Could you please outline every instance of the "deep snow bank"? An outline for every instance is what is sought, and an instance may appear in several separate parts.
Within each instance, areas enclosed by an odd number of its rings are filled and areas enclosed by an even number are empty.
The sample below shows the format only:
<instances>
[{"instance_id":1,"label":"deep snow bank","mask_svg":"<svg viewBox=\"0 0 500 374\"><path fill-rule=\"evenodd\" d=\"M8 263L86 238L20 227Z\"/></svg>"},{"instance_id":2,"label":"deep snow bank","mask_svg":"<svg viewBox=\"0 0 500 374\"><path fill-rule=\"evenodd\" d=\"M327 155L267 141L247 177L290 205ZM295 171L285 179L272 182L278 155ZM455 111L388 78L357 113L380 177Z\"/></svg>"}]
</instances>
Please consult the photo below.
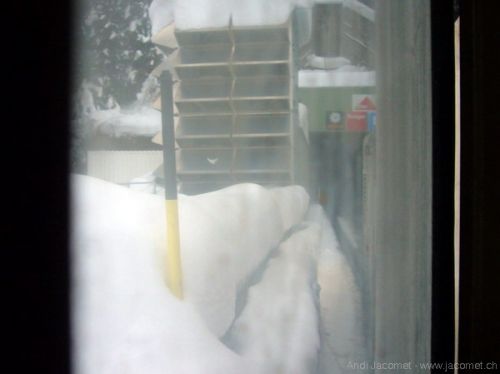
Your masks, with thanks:
<instances>
[{"instance_id":1,"label":"deep snow bank","mask_svg":"<svg viewBox=\"0 0 500 374\"><path fill-rule=\"evenodd\" d=\"M180 372L232 372L231 367L240 365L238 357L215 339L224 333L233 320L236 291L239 284L262 260L279 241L289 226L301 221L308 206L308 196L301 187L288 187L270 191L253 184L236 185L223 190L196 196L179 196L182 255L186 303L180 303L173 299L164 285L163 275L165 232L164 203L161 197L137 192L88 177L74 176L72 182L74 229L72 235L73 267L73 294L76 365L80 373L135 373L142 372L155 373L154 368L171 367L173 359ZM294 201L276 197L281 191Z\"/></svg>"},{"instance_id":2,"label":"deep snow bank","mask_svg":"<svg viewBox=\"0 0 500 374\"><path fill-rule=\"evenodd\" d=\"M320 343L318 323L316 269L315 253L318 246L320 230L318 225L314 224L294 234L280 245L279 249L267 266L260 282L250 288L247 305L231 329L228 340L230 346L243 356L258 366L263 373L315 373L317 355Z\"/></svg>"},{"instance_id":3,"label":"deep snow bank","mask_svg":"<svg viewBox=\"0 0 500 374\"><path fill-rule=\"evenodd\" d=\"M164 201L162 197L131 190L89 177L72 176L73 216L72 254L73 264L73 305L74 351L75 374L238 373L317 373L341 373L348 361L359 361L363 350L359 319L359 297L350 268L338 248L338 242L320 206L312 206L304 218L310 199L301 187L293 186L268 190L253 184L237 185L208 194L179 197L185 299L182 303L171 295L164 283L165 243ZM248 275L262 267L262 276L250 287L245 305L235 321L235 298L238 287ZM226 347L218 339L231 324ZM296 231L283 242L278 243L292 225ZM272 258L263 265L263 261L271 252Z\"/></svg>"},{"instance_id":4,"label":"deep snow bank","mask_svg":"<svg viewBox=\"0 0 500 374\"><path fill-rule=\"evenodd\" d=\"M228 334L226 341L230 347L254 364L263 373L303 373L338 374L358 371L349 367L349 363L366 361L365 341L362 329L360 293L356 285L352 271L340 250L337 238L322 208L318 204L310 207L303 225L283 243L265 268L261 279L249 289L246 307L237 319Z\"/></svg>"},{"instance_id":5,"label":"deep snow bank","mask_svg":"<svg viewBox=\"0 0 500 374\"><path fill-rule=\"evenodd\" d=\"M292 226L302 221L308 207L309 198L303 187L293 186L269 190L254 184L240 184L213 192L195 196L181 196L179 203L184 280L187 301L193 303L200 312L213 332L219 336L223 335L234 318L234 308L238 286L262 261L273 248L278 245L285 232Z\"/></svg>"},{"instance_id":6,"label":"deep snow bank","mask_svg":"<svg viewBox=\"0 0 500 374\"><path fill-rule=\"evenodd\" d=\"M241 359L221 344L209 330L191 305L177 301L164 286L160 266L154 251L157 246L154 217L158 215L161 208L161 199L152 195L141 194L87 177L75 176L72 180L73 206L72 265L73 287L72 291L74 354L74 373L79 374L158 374L167 372L178 373L238 373L242 366Z\"/></svg>"}]
</instances>

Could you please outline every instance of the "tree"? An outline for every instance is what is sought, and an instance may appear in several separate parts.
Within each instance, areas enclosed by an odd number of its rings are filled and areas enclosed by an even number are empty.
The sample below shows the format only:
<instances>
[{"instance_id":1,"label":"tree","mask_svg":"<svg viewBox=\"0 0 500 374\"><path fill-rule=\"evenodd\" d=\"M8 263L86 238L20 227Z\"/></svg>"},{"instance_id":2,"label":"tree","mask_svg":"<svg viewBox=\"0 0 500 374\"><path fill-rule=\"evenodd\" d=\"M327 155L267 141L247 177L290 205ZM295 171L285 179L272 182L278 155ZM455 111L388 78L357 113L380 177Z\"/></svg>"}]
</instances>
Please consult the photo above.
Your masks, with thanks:
<instances>
[{"instance_id":1,"label":"tree","mask_svg":"<svg viewBox=\"0 0 500 374\"><path fill-rule=\"evenodd\" d=\"M162 53L150 42L151 30L148 14L148 10L151 0L83 0L79 19L76 24L77 28L76 35L79 40L79 46L75 66L75 88L82 89L82 85L91 92L94 105L96 110L113 108L117 104L122 107L131 105L137 98L138 93L149 74L162 60Z\"/></svg>"},{"instance_id":2,"label":"tree","mask_svg":"<svg viewBox=\"0 0 500 374\"><path fill-rule=\"evenodd\" d=\"M71 159L72 171L85 172L86 140L93 129L88 118L93 112L118 107L129 107L137 100L141 90L155 90L155 80L148 79L150 73L161 61L163 57L162 52L150 41L151 31L148 10L151 0L80 0L74 31L76 46L73 62L73 79L72 142Z\"/></svg>"}]
</instances>

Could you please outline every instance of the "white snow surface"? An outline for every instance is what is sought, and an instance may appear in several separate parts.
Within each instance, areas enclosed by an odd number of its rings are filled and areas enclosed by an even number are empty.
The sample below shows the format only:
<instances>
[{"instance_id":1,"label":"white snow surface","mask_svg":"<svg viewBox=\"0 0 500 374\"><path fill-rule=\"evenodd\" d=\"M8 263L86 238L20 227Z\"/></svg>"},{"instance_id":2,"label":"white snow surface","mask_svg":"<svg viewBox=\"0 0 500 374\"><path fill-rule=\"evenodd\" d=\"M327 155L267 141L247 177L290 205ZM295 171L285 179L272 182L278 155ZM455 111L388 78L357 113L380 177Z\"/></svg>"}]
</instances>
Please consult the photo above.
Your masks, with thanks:
<instances>
[{"instance_id":1,"label":"white snow surface","mask_svg":"<svg viewBox=\"0 0 500 374\"><path fill-rule=\"evenodd\" d=\"M153 136L161 130L161 112L146 106L142 106L134 109L124 109L116 108L105 110L96 111L91 114L90 119L94 124L94 128L99 128L102 132L112 136L119 137L126 135Z\"/></svg>"},{"instance_id":2,"label":"white snow surface","mask_svg":"<svg viewBox=\"0 0 500 374\"><path fill-rule=\"evenodd\" d=\"M323 57L312 54L307 56L307 64L311 67L317 69L336 69L346 65L350 65L350 60L343 57Z\"/></svg>"},{"instance_id":3,"label":"white snow surface","mask_svg":"<svg viewBox=\"0 0 500 374\"><path fill-rule=\"evenodd\" d=\"M348 360L358 359L363 348L359 328L359 295L350 269L338 248L338 243L322 208L316 205L309 207L309 199L303 187L293 186L268 189L252 184L235 185L215 192L194 196L179 195L179 207L182 263L185 298L182 302L173 297L165 285L165 231L164 202L162 197L128 189L89 177L72 176L72 226L74 362L76 374L237 373L315 373L316 363L323 373L341 373ZM249 289L246 305L235 321L235 299L238 288L250 274L261 268L263 277ZM227 347L218 340L234 322ZM297 231L280 244L285 232L294 225ZM263 268L261 263L271 252L272 257Z\"/></svg>"},{"instance_id":4,"label":"white snow surface","mask_svg":"<svg viewBox=\"0 0 500 374\"><path fill-rule=\"evenodd\" d=\"M312 373L316 366L316 360L320 345L316 291L315 253L318 246L320 230L319 225L312 225L292 235L280 245L277 255L270 260L261 281L249 289L248 303L231 330L229 341L242 356L257 364L263 373Z\"/></svg>"},{"instance_id":5,"label":"white snow surface","mask_svg":"<svg viewBox=\"0 0 500 374\"><path fill-rule=\"evenodd\" d=\"M158 197L138 193L87 177L75 176L72 181L74 198L73 211L78 223L73 226L72 244L73 274L73 291L75 354L75 374L119 373L126 374L138 373L160 374L171 368L174 373L235 373L241 366L240 359L224 347L207 328L191 305L177 301L164 286L158 258L154 253L157 246L154 217L159 204ZM195 361L187 357L196 357Z\"/></svg>"},{"instance_id":6,"label":"white snow surface","mask_svg":"<svg viewBox=\"0 0 500 374\"><path fill-rule=\"evenodd\" d=\"M152 367L172 367L168 358L172 354L182 370L172 372L240 372L223 369L224 365L230 365L234 354L225 351L216 338L224 333L234 318L234 303L238 285L278 243L288 225L301 221L307 207L308 196L301 187L293 186L282 189L289 197L304 203L296 204L283 198L277 199L280 189L269 191L257 185L245 184L198 196L179 196L179 208L185 302L177 305L164 285L163 275L165 232L164 203L161 197L135 191L88 177L73 176L73 213L77 223L73 226L72 245L74 264L74 298L78 373L139 373L142 366L143 372L156 373ZM202 346L210 345L210 335L214 346L212 352L203 352ZM201 371L188 369L194 365L209 366ZM212 370L206 361L213 355ZM188 326L190 319L195 319L193 328ZM288 215L287 223L280 218ZM199 343L197 334L203 337Z\"/></svg>"},{"instance_id":7,"label":"white snow surface","mask_svg":"<svg viewBox=\"0 0 500 374\"><path fill-rule=\"evenodd\" d=\"M294 6L310 7L314 2L314 0L200 0L154 0L149 9L153 35L174 20L177 29L193 29L225 27L229 25L229 21L232 16L234 26L259 25L274 25L286 22Z\"/></svg>"},{"instance_id":8,"label":"white snow surface","mask_svg":"<svg viewBox=\"0 0 500 374\"><path fill-rule=\"evenodd\" d=\"M310 7L315 3L341 3L368 19L374 21L374 11L357 0L188 0L153 0L150 6L149 11L153 35L175 20L177 29L192 29L224 27L229 25L229 21L232 16L233 25L239 26L275 25L285 23L294 7Z\"/></svg>"},{"instance_id":9,"label":"white snow surface","mask_svg":"<svg viewBox=\"0 0 500 374\"><path fill-rule=\"evenodd\" d=\"M175 4L175 20L176 28L181 29L215 28L228 26L230 18L231 10L233 6L233 0L189 0L191 1L174 0Z\"/></svg>"},{"instance_id":10,"label":"white snow surface","mask_svg":"<svg viewBox=\"0 0 500 374\"><path fill-rule=\"evenodd\" d=\"M271 1L263 0L255 0L251 1L245 1L237 2L237 6L233 6L232 13L233 24L237 26L267 25L278 24L282 24L286 22L294 6L293 1L287 0L275 0Z\"/></svg>"},{"instance_id":11,"label":"white snow surface","mask_svg":"<svg viewBox=\"0 0 500 374\"><path fill-rule=\"evenodd\" d=\"M223 335L233 320L237 288L243 280L255 270L265 256L275 247L288 229L295 224L301 222L308 207L309 198L303 187L293 186L268 190L253 184L242 184L205 194L180 198L180 212L181 240L186 301L193 303L203 316L208 326L218 336Z\"/></svg>"},{"instance_id":12,"label":"white snow surface","mask_svg":"<svg viewBox=\"0 0 500 374\"><path fill-rule=\"evenodd\" d=\"M175 7L174 1L170 0L153 0L148 10L152 29L151 31L152 35L154 35L169 24L174 21L174 15Z\"/></svg>"},{"instance_id":13,"label":"white snow surface","mask_svg":"<svg viewBox=\"0 0 500 374\"><path fill-rule=\"evenodd\" d=\"M299 87L354 87L375 86L375 71L366 71L366 68L352 65L345 65L337 69L331 70L312 70L304 69L299 71Z\"/></svg>"},{"instance_id":14,"label":"white snow surface","mask_svg":"<svg viewBox=\"0 0 500 374\"><path fill-rule=\"evenodd\" d=\"M299 103L298 106L299 122L299 126L302 130L307 144L309 144L309 130L308 109L306 105L302 103Z\"/></svg>"}]
</instances>

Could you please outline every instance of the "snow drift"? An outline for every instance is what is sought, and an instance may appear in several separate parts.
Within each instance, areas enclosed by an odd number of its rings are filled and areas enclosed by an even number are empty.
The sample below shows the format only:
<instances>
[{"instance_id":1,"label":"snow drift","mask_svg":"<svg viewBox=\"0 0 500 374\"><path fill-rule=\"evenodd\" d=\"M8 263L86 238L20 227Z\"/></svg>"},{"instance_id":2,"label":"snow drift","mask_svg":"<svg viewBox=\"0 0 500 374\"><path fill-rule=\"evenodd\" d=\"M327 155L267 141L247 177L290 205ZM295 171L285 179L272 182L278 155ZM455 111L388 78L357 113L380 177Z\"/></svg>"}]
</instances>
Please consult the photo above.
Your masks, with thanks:
<instances>
[{"instance_id":1,"label":"snow drift","mask_svg":"<svg viewBox=\"0 0 500 374\"><path fill-rule=\"evenodd\" d=\"M314 253L319 241L319 226L313 225L294 234L281 245L275 257L270 260L261 281L250 289L246 307L239 318L235 322L228 339L230 345L246 358L255 363L266 373L310 373L315 371L317 353L320 345L319 338L318 313L316 303L317 299L316 276Z\"/></svg>"},{"instance_id":2,"label":"snow drift","mask_svg":"<svg viewBox=\"0 0 500 374\"><path fill-rule=\"evenodd\" d=\"M174 20L178 29L191 29L208 28L227 27L231 18L234 26L263 25L274 25L286 22L294 6L312 6L313 0L219 0L153 0L149 10L153 35Z\"/></svg>"},{"instance_id":3,"label":"snow drift","mask_svg":"<svg viewBox=\"0 0 500 374\"><path fill-rule=\"evenodd\" d=\"M358 295L350 269L339 251L335 236L320 206L309 207L309 197L302 187L294 186L269 189L253 184L243 184L196 196L179 196L182 260L185 300L181 302L172 296L165 285L165 222L163 197L131 190L89 177L72 176L72 225L74 361L76 374L237 373L314 373L323 367L339 373L346 360L357 356L362 350L356 318L359 311ZM248 278L258 272L262 274L252 283L240 314L235 313L236 296ZM225 334L224 345L219 338Z\"/></svg>"}]
</instances>

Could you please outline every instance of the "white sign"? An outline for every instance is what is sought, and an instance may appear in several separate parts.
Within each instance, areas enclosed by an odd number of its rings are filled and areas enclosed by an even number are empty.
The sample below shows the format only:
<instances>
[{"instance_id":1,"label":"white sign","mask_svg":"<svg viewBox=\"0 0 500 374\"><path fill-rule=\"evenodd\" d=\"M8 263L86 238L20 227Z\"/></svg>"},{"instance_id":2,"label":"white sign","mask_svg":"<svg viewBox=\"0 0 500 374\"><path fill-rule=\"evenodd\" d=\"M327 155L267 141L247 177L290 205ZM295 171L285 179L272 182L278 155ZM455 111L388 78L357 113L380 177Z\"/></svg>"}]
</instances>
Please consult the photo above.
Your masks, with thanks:
<instances>
[{"instance_id":1,"label":"white sign","mask_svg":"<svg viewBox=\"0 0 500 374\"><path fill-rule=\"evenodd\" d=\"M355 111L372 111L376 110L375 97L375 95L369 94L353 94L352 97L352 110Z\"/></svg>"}]
</instances>

